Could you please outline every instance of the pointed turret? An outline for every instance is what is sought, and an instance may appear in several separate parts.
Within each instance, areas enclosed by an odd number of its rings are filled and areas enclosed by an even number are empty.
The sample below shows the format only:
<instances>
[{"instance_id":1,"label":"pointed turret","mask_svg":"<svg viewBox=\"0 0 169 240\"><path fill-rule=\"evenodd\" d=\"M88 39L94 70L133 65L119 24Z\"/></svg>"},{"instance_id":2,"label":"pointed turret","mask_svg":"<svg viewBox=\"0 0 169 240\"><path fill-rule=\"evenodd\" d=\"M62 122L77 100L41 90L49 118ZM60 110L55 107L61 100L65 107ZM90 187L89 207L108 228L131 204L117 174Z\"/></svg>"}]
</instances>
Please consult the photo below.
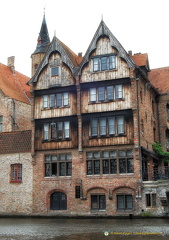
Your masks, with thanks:
<instances>
[{"instance_id":1,"label":"pointed turret","mask_svg":"<svg viewBox=\"0 0 169 240\"><path fill-rule=\"evenodd\" d=\"M45 17L45 13L44 15L40 31L37 41L37 45L36 48L31 57L32 57L32 76L34 75L45 54L47 50L50 43L50 40L47 26Z\"/></svg>"},{"instance_id":2,"label":"pointed turret","mask_svg":"<svg viewBox=\"0 0 169 240\"><path fill-rule=\"evenodd\" d=\"M42 23L40 32L38 37L36 50L35 50L34 54L37 53L39 53L46 52L48 46L50 42L50 38L49 37L47 25L46 23L45 14L44 15Z\"/></svg>"}]
</instances>

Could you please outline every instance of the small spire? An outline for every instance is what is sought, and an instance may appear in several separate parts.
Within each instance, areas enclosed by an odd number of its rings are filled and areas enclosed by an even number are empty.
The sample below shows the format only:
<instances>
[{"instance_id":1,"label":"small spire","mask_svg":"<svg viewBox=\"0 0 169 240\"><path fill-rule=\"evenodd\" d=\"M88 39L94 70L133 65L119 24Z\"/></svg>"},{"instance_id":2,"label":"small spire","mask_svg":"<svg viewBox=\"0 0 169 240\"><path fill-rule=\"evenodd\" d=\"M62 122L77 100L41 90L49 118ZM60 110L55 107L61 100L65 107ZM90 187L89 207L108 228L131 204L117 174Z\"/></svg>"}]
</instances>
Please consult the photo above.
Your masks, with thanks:
<instances>
[{"instance_id":1,"label":"small spire","mask_svg":"<svg viewBox=\"0 0 169 240\"><path fill-rule=\"evenodd\" d=\"M103 14L101 14L101 21L103 21Z\"/></svg>"},{"instance_id":2,"label":"small spire","mask_svg":"<svg viewBox=\"0 0 169 240\"><path fill-rule=\"evenodd\" d=\"M54 37L56 37L56 30L54 30Z\"/></svg>"}]
</instances>

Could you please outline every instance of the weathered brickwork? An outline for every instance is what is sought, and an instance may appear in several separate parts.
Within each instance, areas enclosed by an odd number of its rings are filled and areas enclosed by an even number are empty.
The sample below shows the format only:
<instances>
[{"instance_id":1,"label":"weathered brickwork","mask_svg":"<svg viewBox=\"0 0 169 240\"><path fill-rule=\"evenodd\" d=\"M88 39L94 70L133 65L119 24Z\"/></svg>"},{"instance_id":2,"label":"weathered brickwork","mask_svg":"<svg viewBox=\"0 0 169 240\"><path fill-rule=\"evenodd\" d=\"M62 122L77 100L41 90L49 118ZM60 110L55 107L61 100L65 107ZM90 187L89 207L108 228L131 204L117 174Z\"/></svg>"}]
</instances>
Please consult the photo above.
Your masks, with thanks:
<instances>
[{"instance_id":1,"label":"weathered brickwork","mask_svg":"<svg viewBox=\"0 0 169 240\"><path fill-rule=\"evenodd\" d=\"M0 157L1 168L0 181L0 197L1 201L0 210L0 214L4 215L5 214L30 214L32 211L32 187L33 181L32 166L30 161L31 159L31 154L29 153L18 153L14 154L1 154ZM22 181L18 183L17 182L13 183L11 181L11 164L22 164Z\"/></svg>"},{"instance_id":2,"label":"weathered brickwork","mask_svg":"<svg viewBox=\"0 0 169 240\"><path fill-rule=\"evenodd\" d=\"M31 128L31 105L29 104L24 103L8 97L6 96L1 92L0 93L0 101L1 103L0 116L4 117L3 118L3 124L2 131L5 132L15 131L20 130L18 131L25 130L30 130Z\"/></svg>"}]
</instances>

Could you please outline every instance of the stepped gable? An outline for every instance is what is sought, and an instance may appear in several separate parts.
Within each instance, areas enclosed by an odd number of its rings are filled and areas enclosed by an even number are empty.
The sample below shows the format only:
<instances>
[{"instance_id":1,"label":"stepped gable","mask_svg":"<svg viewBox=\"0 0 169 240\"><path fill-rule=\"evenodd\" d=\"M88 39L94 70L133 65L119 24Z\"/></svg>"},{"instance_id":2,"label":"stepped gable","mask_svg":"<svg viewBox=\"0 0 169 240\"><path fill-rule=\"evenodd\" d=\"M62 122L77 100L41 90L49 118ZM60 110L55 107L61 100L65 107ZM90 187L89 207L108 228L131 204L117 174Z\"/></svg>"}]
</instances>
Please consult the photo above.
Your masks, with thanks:
<instances>
[{"instance_id":1,"label":"stepped gable","mask_svg":"<svg viewBox=\"0 0 169 240\"><path fill-rule=\"evenodd\" d=\"M16 153L31 152L31 130L26 130L28 131L24 131L6 132L0 133L0 154L9 154Z\"/></svg>"},{"instance_id":2,"label":"stepped gable","mask_svg":"<svg viewBox=\"0 0 169 240\"><path fill-rule=\"evenodd\" d=\"M12 73L10 68L7 66L1 63L0 64L0 89L4 94L6 96L17 100L25 103L30 104L30 87L27 85L26 84L28 81L29 79L30 78L16 71L13 73Z\"/></svg>"}]
</instances>

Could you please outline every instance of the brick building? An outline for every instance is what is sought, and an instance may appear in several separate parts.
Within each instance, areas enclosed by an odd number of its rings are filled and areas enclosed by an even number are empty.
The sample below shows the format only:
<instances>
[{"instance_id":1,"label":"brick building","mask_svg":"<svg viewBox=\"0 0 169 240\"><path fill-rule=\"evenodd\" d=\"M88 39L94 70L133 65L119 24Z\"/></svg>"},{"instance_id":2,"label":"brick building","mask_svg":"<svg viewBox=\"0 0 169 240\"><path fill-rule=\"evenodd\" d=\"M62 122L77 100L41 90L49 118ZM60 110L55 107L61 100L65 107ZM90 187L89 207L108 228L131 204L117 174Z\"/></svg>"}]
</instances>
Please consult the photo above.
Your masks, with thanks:
<instances>
[{"instance_id":1,"label":"brick building","mask_svg":"<svg viewBox=\"0 0 169 240\"><path fill-rule=\"evenodd\" d=\"M168 165L152 149L152 142L162 142L166 150L166 139L169 135L166 114L169 104L167 95L169 87L165 88L169 73L164 80L161 75L157 81L163 81L161 93L154 80L157 75L158 70L150 70L147 54L134 54L126 51L105 24L102 20L84 56L81 53L77 55L54 35L51 43L44 15L36 49L32 55L32 77L28 84L31 86L33 106L32 110L33 128L32 142L33 170L34 179L33 184L33 213L45 215L94 216L109 216L140 215L148 212L155 215L162 215L168 212L168 200L169 184Z\"/></svg>"},{"instance_id":2,"label":"brick building","mask_svg":"<svg viewBox=\"0 0 169 240\"><path fill-rule=\"evenodd\" d=\"M32 172L31 141L31 115L30 92L30 87L26 84L29 78L15 70L14 61L14 57L10 57L8 60L8 65L0 64L0 135L0 162L1 166L0 173L0 215L13 214L30 214L32 210L32 184L33 176Z\"/></svg>"}]
</instances>

